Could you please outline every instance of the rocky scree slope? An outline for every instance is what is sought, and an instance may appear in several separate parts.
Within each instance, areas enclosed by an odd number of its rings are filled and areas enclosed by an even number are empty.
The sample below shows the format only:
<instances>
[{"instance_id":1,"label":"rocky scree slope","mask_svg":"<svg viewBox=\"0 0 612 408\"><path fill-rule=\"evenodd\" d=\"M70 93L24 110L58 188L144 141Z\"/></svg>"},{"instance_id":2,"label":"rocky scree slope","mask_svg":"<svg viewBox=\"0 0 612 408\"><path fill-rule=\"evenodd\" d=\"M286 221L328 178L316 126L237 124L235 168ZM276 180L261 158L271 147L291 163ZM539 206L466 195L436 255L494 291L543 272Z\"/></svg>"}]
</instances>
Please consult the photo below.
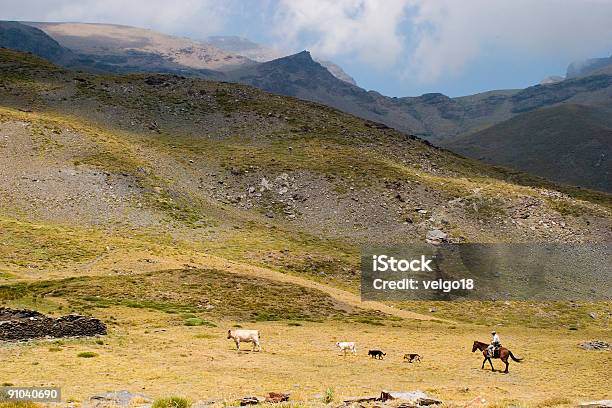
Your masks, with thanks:
<instances>
[{"instance_id":1,"label":"rocky scree slope","mask_svg":"<svg viewBox=\"0 0 612 408\"><path fill-rule=\"evenodd\" d=\"M317 104L265 93L252 87L170 75L99 76L65 70L31 55L0 49L0 129L1 185L0 208L5 223L15 226L15 220L101 229L113 234L122 231L163 235L214 253L302 273L356 274L359 246L423 241L430 230L441 230L448 241L605 241L610 239L609 195L561 187L518 173L482 165L385 127Z\"/></svg>"}]
</instances>

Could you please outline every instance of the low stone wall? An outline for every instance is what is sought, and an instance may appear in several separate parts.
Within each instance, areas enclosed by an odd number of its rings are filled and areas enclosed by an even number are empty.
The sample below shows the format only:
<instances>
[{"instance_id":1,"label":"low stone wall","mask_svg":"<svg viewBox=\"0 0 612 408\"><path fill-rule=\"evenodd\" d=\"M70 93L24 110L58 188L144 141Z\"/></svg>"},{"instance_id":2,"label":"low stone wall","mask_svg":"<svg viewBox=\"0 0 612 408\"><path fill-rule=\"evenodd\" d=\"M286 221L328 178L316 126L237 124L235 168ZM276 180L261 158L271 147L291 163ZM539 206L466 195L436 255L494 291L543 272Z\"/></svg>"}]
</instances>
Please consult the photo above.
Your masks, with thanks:
<instances>
[{"instance_id":1,"label":"low stone wall","mask_svg":"<svg viewBox=\"0 0 612 408\"><path fill-rule=\"evenodd\" d=\"M98 319L79 315L68 315L57 318L47 316L35 311L4 308L0 308L0 340L9 341L15 341L49 337L55 338L64 337L89 336L102 335L107 334L107 329L104 323Z\"/></svg>"}]
</instances>

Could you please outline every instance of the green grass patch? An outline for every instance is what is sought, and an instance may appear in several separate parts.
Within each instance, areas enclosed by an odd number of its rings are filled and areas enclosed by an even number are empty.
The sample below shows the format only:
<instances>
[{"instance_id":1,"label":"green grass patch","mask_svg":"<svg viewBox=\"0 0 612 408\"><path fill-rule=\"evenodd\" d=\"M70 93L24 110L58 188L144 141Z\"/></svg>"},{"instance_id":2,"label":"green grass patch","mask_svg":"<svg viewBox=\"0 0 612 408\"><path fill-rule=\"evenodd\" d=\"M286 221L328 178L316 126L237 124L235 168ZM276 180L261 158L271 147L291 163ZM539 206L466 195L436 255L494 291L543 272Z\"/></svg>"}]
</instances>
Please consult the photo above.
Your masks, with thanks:
<instances>
[{"instance_id":1,"label":"green grass patch","mask_svg":"<svg viewBox=\"0 0 612 408\"><path fill-rule=\"evenodd\" d=\"M152 408L190 408L192 404L188 399L181 397L173 396L171 397L158 399L154 401Z\"/></svg>"},{"instance_id":2,"label":"green grass patch","mask_svg":"<svg viewBox=\"0 0 612 408\"><path fill-rule=\"evenodd\" d=\"M81 352L77 354L77 357L84 358L94 358L98 356L98 354L94 352Z\"/></svg>"},{"instance_id":3,"label":"green grass patch","mask_svg":"<svg viewBox=\"0 0 612 408\"><path fill-rule=\"evenodd\" d=\"M199 333L195 335L194 334L194 338L201 339L211 339L219 337L217 336L219 335L208 333Z\"/></svg>"},{"instance_id":4,"label":"green grass patch","mask_svg":"<svg viewBox=\"0 0 612 408\"><path fill-rule=\"evenodd\" d=\"M591 213L592 211L587 207L578 203L570 202L567 200L562 200L557 199L553 200L548 200L548 206L562 215L578 217Z\"/></svg>"},{"instance_id":5,"label":"green grass patch","mask_svg":"<svg viewBox=\"0 0 612 408\"><path fill-rule=\"evenodd\" d=\"M379 319L372 317L362 317L364 318L359 318L355 319L355 322L359 323L372 325L377 326L382 326L386 325Z\"/></svg>"},{"instance_id":6,"label":"green grass patch","mask_svg":"<svg viewBox=\"0 0 612 408\"><path fill-rule=\"evenodd\" d=\"M198 326L217 327L214 323L207 321L198 317L191 317L184 320L184 325L187 326Z\"/></svg>"},{"instance_id":7,"label":"green grass patch","mask_svg":"<svg viewBox=\"0 0 612 408\"><path fill-rule=\"evenodd\" d=\"M325 404L331 404L335 399L335 391L333 387L330 387L326 388L325 392L322 398L322 402Z\"/></svg>"}]
</instances>

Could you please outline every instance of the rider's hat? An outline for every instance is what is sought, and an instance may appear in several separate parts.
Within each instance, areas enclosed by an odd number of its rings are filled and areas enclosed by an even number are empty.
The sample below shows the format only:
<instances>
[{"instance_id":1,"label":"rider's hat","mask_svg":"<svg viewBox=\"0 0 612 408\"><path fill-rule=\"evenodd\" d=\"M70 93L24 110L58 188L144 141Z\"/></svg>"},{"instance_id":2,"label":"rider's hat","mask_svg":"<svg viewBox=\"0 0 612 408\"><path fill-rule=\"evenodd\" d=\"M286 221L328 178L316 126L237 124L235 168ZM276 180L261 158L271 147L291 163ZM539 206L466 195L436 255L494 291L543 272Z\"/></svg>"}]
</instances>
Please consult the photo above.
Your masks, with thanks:
<instances>
[{"instance_id":1,"label":"rider's hat","mask_svg":"<svg viewBox=\"0 0 612 408\"><path fill-rule=\"evenodd\" d=\"M496 334L496 331L494 330L490 333L492 334Z\"/></svg>"}]
</instances>

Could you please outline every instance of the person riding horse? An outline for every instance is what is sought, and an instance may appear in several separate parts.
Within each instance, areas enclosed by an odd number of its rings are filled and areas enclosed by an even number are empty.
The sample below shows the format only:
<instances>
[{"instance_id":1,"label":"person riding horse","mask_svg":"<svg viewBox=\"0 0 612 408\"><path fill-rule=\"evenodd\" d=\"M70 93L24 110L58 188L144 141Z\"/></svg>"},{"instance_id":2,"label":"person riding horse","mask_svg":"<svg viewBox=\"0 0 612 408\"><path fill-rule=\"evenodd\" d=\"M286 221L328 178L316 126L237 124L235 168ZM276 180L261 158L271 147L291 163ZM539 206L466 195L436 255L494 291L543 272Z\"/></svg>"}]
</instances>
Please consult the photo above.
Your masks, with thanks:
<instances>
[{"instance_id":1,"label":"person riding horse","mask_svg":"<svg viewBox=\"0 0 612 408\"><path fill-rule=\"evenodd\" d=\"M523 359L515 357L509 349L501 346L501 342L499 337L495 331L491 333L493 337L491 343L489 344L475 340L472 346L472 352L478 350L482 352L484 359L481 368L484 369L485 362L489 361L492 371L495 371L491 359L499 358L505 365L504 373L508 373L509 358L516 362L521 362Z\"/></svg>"},{"instance_id":2,"label":"person riding horse","mask_svg":"<svg viewBox=\"0 0 612 408\"><path fill-rule=\"evenodd\" d=\"M501 343L500 338L496 331L492 331L491 333L492 335L492 339L491 343L488 347L488 353L490 357L494 357L495 351L495 350L500 348L501 347Z\"/></svg>"}]
</instances>

